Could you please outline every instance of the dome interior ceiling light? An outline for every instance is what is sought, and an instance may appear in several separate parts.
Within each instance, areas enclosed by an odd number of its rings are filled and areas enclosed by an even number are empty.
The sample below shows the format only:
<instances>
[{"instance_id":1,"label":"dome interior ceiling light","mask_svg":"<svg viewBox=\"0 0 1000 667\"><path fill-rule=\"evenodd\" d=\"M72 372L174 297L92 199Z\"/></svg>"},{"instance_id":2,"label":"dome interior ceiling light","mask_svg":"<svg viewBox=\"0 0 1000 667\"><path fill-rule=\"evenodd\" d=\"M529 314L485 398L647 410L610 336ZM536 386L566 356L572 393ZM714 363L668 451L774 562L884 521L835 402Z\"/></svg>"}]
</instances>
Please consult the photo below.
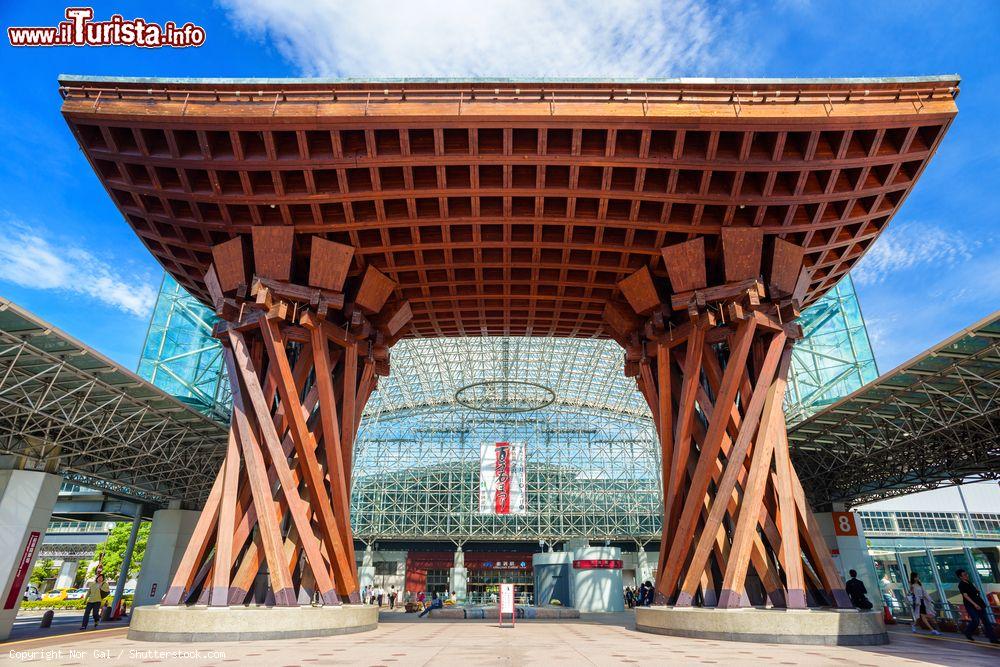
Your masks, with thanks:
<instances>
[{"instance_id":1,"label":"dome interior ceiling light","mask_svg":"<svg viewBox=\"0 0 1000 667\"><path fill-rule=\"evenodd\" d=\"M456 402L470 409L482 412L501 413L515 413L539 410L552 404L556 399L555 392L543 385L531 382L504 379L479 382L467 385L457 390L454 397Z\"/></svg>"}]
</instances>

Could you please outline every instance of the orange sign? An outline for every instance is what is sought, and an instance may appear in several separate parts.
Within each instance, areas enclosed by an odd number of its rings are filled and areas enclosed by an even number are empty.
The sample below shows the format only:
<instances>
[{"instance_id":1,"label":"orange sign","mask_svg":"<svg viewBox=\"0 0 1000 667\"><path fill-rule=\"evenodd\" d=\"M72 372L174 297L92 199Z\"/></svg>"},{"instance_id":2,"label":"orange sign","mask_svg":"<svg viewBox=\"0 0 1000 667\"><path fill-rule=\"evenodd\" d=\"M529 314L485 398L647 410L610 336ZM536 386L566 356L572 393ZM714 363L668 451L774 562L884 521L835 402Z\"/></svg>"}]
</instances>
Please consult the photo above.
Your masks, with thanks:
<instances>
[{"instance_id":1,"label":"orange sign","mask_svg":"<svg viewBox=\"0 0 1000 667\"><path fill-rule=\"evenodd\" d=\"M858 531L854 512L833 512L832 515L834 523L835 533L838 536L858 536Z\"/></svg>"}]
</instances>

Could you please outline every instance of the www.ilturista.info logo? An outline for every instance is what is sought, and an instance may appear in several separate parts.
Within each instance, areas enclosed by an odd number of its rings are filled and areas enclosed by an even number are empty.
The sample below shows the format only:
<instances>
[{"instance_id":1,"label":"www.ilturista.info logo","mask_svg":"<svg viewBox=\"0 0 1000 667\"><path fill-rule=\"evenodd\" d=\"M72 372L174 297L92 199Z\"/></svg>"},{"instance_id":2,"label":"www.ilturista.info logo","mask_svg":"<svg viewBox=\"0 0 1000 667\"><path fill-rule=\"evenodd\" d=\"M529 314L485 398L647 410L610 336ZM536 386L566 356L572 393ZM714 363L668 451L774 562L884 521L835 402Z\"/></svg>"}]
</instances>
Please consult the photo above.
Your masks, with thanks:
<instances>
[{"instance_id":1,"label":"www.ilturista.info logo","mask_svg":"<svg viewBox=\"0 0 1000 667\"><path fill-rule=\"evenodd\" d=\"M93 21L94 11L92 7L70 7L65 10L66 21L61 21L54 27L11 27L7 29L10 45L18 47L79 46L133 46L145 48L173 47L178 48L202 46L206 38L205 29L190 22L180 26L171 20L161 25L141 18L125 19L119 14L113 14L108 21Z\"/></svg>"}]
</instances>

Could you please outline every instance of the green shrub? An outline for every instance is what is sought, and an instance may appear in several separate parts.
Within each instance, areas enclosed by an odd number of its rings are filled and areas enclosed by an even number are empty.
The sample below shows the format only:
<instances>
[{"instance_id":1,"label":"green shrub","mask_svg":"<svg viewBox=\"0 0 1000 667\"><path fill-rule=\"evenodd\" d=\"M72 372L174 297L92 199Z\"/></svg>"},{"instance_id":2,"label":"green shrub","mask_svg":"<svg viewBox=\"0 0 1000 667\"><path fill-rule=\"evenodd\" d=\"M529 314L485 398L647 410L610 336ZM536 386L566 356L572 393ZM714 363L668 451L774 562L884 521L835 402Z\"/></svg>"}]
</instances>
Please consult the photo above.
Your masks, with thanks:
<instances>
[{"instance_id":1,"label":"green shrub","mask_svg":"<svg viewBox=\"0 0 1000 667\"><path fill-rule=\"evenodd\" d=\"M29 610L36 609L40 610L47 609L76 609L83 610L86 604L82 598L77 600L46 600L22 601L21 610Z\"/></svg>"},{"instance_id":2,"label":"green shrub","mask_svg":"<svg viewBox=\"0 0 1000 667\"><path fill-rule=\"evenodd\" d=\"M22 601L20 610L45 610L49 609L60 610L84 610L86 606L85 599L78 599L76 600L48 600ZM122 599L130 609L132 607L133 595L123 595ZM105 603L110 604L113 598L112 596L106 596Z\"/></svg>"}]
</instances>

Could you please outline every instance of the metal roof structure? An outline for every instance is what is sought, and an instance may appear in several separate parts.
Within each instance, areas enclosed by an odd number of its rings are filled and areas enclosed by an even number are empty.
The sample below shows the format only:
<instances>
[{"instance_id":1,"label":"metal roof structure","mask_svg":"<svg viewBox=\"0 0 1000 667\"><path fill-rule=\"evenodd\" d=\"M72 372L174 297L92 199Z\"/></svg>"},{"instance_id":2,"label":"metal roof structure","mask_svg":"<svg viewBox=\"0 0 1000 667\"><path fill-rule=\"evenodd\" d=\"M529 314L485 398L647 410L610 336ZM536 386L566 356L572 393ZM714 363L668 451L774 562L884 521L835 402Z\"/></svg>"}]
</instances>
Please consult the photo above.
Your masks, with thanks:
<instances>
[{"instance_id":1,"label":"metal roof structure","mask_svg":"<svg viewBox=\"0 0 1000 667\"><path fill-rule=\"evenodd\" d=\"M793 461L816 506L836 502L854 505L946 485L968 478L1000 479L1000 311L965 329L789 430Z\"/></svg>"},{"instance_id":2,"label":"metal roof structure","mask_svg":"<svg viewBox=\"0 0 1000 667\"><path fill-rule=\"evenodd\" d=\"M621 374L622 350L613 341L541 337L453 337L436 339L413 339L401 341L393 350L393 372L382 380L365 409L366 417L429 407L461 407L458 394L489 385L501 393L507 392L506 401L512 403L526 400L523 391L546 389L553 393L553 402L566 406L599 410L629 418L639 418L651 423L649 410L631 379Z\"/></svg>"},{"instance_id":3,"label":"metal roof structure","mask_svg":"<svg viewBox=\"0 0 1000 667\"><path fill-rule=\"evenodd\" d=\"M22 457L23 464L57 471L72 482L160 506L173 499L199 504L208 491L221 462L226 429L106 357L10 302L0 297L0 453Z\"/></svg>"}]
</instances>

